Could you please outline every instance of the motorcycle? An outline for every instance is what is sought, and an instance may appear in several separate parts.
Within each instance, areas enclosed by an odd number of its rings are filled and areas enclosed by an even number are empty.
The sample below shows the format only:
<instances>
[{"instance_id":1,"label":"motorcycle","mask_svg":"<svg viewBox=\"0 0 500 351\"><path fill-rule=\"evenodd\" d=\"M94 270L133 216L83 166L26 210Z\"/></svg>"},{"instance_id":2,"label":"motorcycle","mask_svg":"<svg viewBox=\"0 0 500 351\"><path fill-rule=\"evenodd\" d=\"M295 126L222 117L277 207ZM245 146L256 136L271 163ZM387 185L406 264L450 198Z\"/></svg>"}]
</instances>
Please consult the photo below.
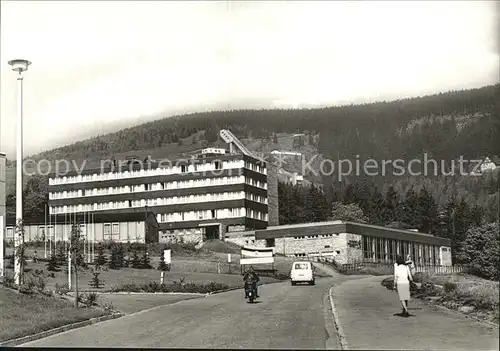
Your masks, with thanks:
<instances>
[{"instance_id":1,"label":"motorcycle","mask_svg":"<svg viewBox=\"0 0 500 351\"><path fill-rule=\"evenodd\" d=\"M250 303L253 303L257 295L256 283L247 281L246 283L245 281L245 290L246 296L249 300Z\"/></svg>"}]
</instances>

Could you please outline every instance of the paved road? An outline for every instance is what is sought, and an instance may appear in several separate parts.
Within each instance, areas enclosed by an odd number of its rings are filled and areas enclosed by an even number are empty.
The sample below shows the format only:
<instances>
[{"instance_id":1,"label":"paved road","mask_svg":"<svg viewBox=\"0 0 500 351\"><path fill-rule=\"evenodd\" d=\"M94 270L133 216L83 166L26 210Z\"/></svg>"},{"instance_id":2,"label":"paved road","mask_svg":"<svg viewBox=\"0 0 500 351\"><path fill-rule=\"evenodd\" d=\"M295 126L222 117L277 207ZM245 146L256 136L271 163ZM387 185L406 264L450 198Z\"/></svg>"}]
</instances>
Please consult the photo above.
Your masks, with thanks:
<instances>
[{"instance_id":1,"label":"paved road","mask_svg":"<svg viewBox=\"0 0 500 351\"><path fill-rule=\"evenodd\" d=\"M338 276L334 278L318 278L315 286L291 286L288 282L259 286L260 302L255 304L248 304L244 298L242 289L198 299L188 300L128 315L119 319L108 321L63 333L22 345L24 347L151 347L176 348L229 348L336 349L340 348L333 327L333 320L327 295L329 288L338 279L347 280L352 278Z\"/></svg>"}]
</instances>

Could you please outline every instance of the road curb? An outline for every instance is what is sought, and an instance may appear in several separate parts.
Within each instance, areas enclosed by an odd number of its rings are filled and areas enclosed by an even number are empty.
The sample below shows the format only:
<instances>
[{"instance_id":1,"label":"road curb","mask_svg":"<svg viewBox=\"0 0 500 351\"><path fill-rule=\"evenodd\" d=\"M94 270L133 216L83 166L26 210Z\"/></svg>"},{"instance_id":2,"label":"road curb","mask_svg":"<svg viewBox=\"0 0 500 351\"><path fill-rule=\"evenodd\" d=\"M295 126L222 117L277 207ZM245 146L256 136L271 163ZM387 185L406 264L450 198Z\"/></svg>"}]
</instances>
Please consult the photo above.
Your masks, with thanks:
<instances>
[{"instance_id":1,"label":"road curb","mask_svg":"<svg viewBox=\"0 0 500 351\"><path fill-rule=\"evenodd\" d=\"M334 287L332 286L329 290L329 297L332 310L332 312L334 319L334 327L337 333L340 343L341 349L344 350L349 350L346 337L341 326L338 316L338 314L333 301L333 291Z\"/></svg>"},{"instance_id":2,"label":"road curb","mask_svg":"<svg viewBox=\"0 0 500 351\"><path fill-rule=\"evenodd\" d=\"M216 291L205 294L203 295L209 296L222 293L227 292L233 291L235 290L239 290L243 288L241 287L234 287L236 288L231 288L223 290Z\"/></svg>"},{"instance_id":3,"label":"road curb","mask_svg":"<svg viewBox=\"0 0 500 351\"><path fill-rule=\"evenodd\" d=\"M205 293L196 293L174 292L106 292L87 291L83 291L78 293L89 293L94 292L98 295L186 295L203 296L207 294ZM74 293L65 294L69 296L74 297Z\"/></svg>"},{"instance_id":4,"label":"road curb","mask_svg":"<svg viewBox=\"0 0 500 351\"><path fill-rule=\"evenodd\" d=\"M9 340L0 343L0 347L13 347L44 338L70 330L75 329L105 321L122 317L124 315L118 312L112 314L99 317L95 317L88 320L83 321L70 324L41 332L36 334Z\"/></svg>"}]
</instances>

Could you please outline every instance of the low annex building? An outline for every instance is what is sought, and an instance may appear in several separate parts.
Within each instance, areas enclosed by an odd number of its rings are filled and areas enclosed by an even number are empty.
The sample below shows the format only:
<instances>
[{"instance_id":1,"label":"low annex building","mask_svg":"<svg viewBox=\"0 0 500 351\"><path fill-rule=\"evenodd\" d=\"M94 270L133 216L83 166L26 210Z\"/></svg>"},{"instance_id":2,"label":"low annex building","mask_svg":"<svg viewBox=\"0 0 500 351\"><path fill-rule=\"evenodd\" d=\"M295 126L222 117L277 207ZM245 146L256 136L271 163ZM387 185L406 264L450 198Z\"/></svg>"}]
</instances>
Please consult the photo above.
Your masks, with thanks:
<instances>
[{"instance_id":1,"label":"low annex building","mask_svg":"<svg viewBox=\"0 0 500 351\"><path fill-rule=\"evenodd\" d=\"M310 223L270 227L264 230L249 231L237 233L226 233L225 239L239 245L250 245L258 247L275 247L276 253L292 257L335 257L335 261L341 264L363 261L378 262L394 262L397 255L405 256L410 254L416 265L424 265L447 266L451 265L451 240L409 230L405 230L345 221L330 221L324 222Z\"/></svg>"},{"instance_id":2,"label":"low annex building","mask_svg":"<svg viewBox=\"0 0 500 351\"><path fill-rule=\"evenodd\" d=\"M84 213L61 215L51 215L46 218L30 218L24 221L24 239L26 242L41 241L50 241L54 242L63 241L68 241L70 237L73 224L77 224L81 231L81 238L89 242L101 242L106 241L140 243L153 242L157 242L159 233L159 225L153 212L144 212L105 213ZM13 241L15 232L15 227L16 221L14 217L7 217L6 241Z\"/></svg>"}]
</instances>

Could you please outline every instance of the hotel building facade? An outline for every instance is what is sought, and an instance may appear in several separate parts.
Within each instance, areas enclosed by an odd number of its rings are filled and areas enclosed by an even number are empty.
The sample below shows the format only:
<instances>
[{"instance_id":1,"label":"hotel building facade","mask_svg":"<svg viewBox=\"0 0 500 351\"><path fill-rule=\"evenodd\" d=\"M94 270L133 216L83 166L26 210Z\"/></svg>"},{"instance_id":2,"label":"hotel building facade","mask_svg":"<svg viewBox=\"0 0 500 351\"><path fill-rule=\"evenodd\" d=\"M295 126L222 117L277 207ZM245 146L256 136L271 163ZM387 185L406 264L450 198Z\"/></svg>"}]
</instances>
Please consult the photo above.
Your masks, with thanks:
<instances>
[{"instance_id":1,"label":"hotel building facade","mask_svg":"<svg viewBox=\"0 0 500 351\"><path fill-rule=\"evenodd\" d=\"M80 172L70 171L63 175L49 174L49 215L61 218L66 215L77 214L99 214L99 218L105 222L105 214L150 213L154 213L159 229L158 241L163 242L180 239L195 242L208 239L223 239L226 232L266 229L269 221L268 200L268 170L266 163L248 155L229 152L225 149L213 149L205 149L199 154L189 159L155 161L134 159L119 163L111 161L104 162L99 169L86 169ZM270 186L277 192L277 186Z\"/></svg>"}]
</instances>

